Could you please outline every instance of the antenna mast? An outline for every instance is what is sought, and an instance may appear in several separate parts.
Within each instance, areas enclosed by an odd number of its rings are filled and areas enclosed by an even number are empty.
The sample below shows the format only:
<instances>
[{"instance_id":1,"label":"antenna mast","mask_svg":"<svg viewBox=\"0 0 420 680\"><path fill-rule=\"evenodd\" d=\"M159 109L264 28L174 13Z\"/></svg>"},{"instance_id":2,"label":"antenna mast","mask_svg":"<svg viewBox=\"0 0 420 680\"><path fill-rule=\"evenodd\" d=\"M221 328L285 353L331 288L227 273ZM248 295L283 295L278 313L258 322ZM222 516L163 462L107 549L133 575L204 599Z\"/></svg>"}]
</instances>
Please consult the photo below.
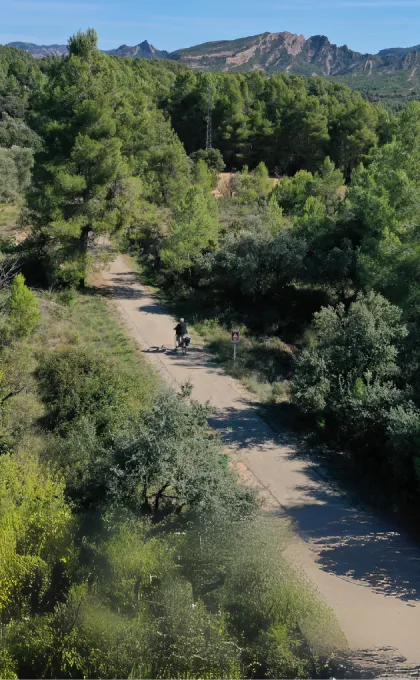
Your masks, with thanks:
<instances>
[{"instance_id":1,"label":"antenna mast","mask_svg":"<svg viewBox=\"0 0 420 680\"><path fill-rule=\"evenodd\" d=\"M208 107L207 118L206 141L206 150L211 149L212 147L212 121L213 99L213 88L211 80L208 86Z\"/></svg>"}]
</instances>

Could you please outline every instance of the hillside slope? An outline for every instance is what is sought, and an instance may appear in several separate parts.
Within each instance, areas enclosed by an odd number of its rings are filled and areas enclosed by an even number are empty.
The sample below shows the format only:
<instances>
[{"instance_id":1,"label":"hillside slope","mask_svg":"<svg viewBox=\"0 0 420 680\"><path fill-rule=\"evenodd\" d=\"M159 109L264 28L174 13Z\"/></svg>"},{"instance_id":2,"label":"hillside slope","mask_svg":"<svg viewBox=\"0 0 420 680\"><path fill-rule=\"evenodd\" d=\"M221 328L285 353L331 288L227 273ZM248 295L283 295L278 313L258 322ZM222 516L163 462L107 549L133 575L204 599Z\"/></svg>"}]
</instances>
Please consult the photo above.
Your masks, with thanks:
<instances>
[{"instance_id":1,"label":"hillside slope","mask_svg":"<svg viewBox=\"0 0 420 680\"><path fill-rule=\"evenodd\" d=\"M307 40L303 35L296 35L286 32L281 33L266 33L237 40L206 43L198 46L178 51L172 54L172 58L177 58L188 64L192 68L198 68L202 70L222 70L237 71L262 70L269 73L283 71L310 75L314 73L321 75L336 75L347 72L355 63L359 63L361 55L351 50L346 46L340 48L331 44L325 36L315 36Z\"/></svg>"},{"instance_id":2,"label":"hillside slope","mask_svg":"<svg viewBox=\"0 0 420 680\"><path fill-rule=\"evenodd\" d=\"M250 71L258 69L268 73L279 72L287 72L305 75L335 76L388 74L403 71L413 80L420 68L420 45L409 48L391 48L382 50L377 54L364 54L351 50L347 45L338 46L330 42L326 36L316 35L307 39L303 36L286 32L266 33L233 40L216 41L205 43L172 52L157 49L146 40L134 46L122 45L115 49L103 51L111 55L154 59L167 58L183 62L192 68L207 71ZM8 45L26 51L38 59L51 54L58 55L68 53L67 45L38 45L22 42L13 42Z\"/></svg>"},{"instance_id":3,"label":"hillside slope","mask_svg":"<svg viewBox=\"0 0 420 680\"><path fill-rule=\"evenodd\" d=\"M269 74L284 72L296 75L334 77L355 89L359 89L373 100L420 96L420 47L404 49L400 48L385 50L375 55L357 53L345 45L340 47L331 43L326 36L314 36L306 40L304 36L283 32L281 33L267 33L233 41L224 41L207 43L172 53L170 58L179 60L194 69L208 72L217 71L246 72L260 70Z\"/></svg>"}]
</instances>

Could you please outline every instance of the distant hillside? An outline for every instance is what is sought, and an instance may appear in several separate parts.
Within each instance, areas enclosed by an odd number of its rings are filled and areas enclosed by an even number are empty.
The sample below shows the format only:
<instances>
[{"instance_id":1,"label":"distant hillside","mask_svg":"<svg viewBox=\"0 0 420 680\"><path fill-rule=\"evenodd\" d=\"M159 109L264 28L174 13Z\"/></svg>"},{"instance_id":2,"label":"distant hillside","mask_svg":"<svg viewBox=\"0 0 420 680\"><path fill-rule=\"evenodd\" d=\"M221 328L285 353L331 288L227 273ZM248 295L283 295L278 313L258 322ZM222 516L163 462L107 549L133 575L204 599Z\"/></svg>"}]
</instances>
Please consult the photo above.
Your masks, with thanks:
<instances>
[{"instance_id":1,"label":"distant hillside","mask_svg":"<svg viewBox=\"0 0 420 680\"><path fill-rule=\"evenodd\" d=\"M111 55L123 57L132 57L150 59L169 58L169 52L157 50L154 46L143 40L143 42L135 46L122 45L116 49L105 51L104 49L103 52ZM60 45L56 44L47 46L45 45L37 45L32 43L18 42L13 42L8 44L8 46L28 52L36 58L43 58L50 55L59 56L68 55L68 45Z\"/></svg>"},{"instance_id":2,"label":"distant hillside","mask_svg":"<svg viewBox=\"0 0 420 680\"><path fill-rule=\"evenodd\" d=\"M68 50L67 45L61 45L57 44L49 45L37 45L32 43L22 42L10 42L8 46L28 52L36 58L42 58L53 55L54 56L60 56L68 54Z\"/></svg>"},{"instance_id":3,"label":"distant hillside","mask_svg":"<svg viewBox=\"0 0 420 680\"><path fill-rule=\"evenodd\" d=\"M409 48L391 48L382 50L377 54L362 54L352 50L347 46L338 46L331 43L326 36L313 36L307 39L302 35L281 32L277 33L266 33L230 41L218 41L206 43L169 53L144 41L135 46L124 45L105 52L113 56L152 59L171 59L182 63L196 70L211 72L218 71L246 72L257 70L270 74L278 72L309 76L317 75L336 79L362 92L373 101L382 101L392 106L399 106L401 102L420 97L420 45ZM68 52L66 45L37 46L31 43L14 42L10 46L28 51L37 59L50 55L62 55Z\"/></svg>"},{"instance_id":4,"label":"distant hillside","mask_svg":"<svg viewBox=\"0 0 420 680\"><path fill-rule=\"evenodd\" d=\"M398 55L396 56L402 57L406 56L410 52L420 52L420 45L407 48L394 48L384 49L379 52L379 56Z\"/></svg>"}]
</instances>

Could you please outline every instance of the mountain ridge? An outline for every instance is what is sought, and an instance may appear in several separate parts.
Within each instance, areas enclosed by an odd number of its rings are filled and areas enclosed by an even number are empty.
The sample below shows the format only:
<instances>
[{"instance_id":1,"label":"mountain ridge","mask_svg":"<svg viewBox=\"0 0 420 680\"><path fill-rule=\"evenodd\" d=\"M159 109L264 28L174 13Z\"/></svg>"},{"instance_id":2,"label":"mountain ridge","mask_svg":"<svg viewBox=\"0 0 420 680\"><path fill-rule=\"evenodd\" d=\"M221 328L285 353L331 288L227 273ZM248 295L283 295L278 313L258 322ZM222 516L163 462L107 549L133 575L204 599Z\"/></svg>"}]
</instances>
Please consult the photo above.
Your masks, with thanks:
<instances>
[{"instance_id":1,"label":"mountain ridge","mask_svg":"<svg viewBox=\"0 0 420 680\"><path fill-rule=\"evenodd\" d=\"M218 70L225 71L243 71L261 70L270 74L276 72L286 72L298 75L345 76L358 74L363 75L377 73L388 74L398 71L407 71L411 68L420 68L420 48L389 48L377 54L362 53L354 51L346 45L341 46L331 43L325 35L315 35L307 39L302 35L298 35L287 32L266 33L232 41L215 41L179 50L170 54L170 58L181 60L193 69L208 71Z\"/></svg>"},{"instance_id":2,"label":"mountain ridge","mask_svg":"<svg viewBox=\"0 0 420 680\"><path fill-rule=\"evenodd\" d=\"M152 59L168 58L171 54L164 50L159 50L145 40L134 47L124 44L114 49L101 51L112 56L145 58ZM33 56L38 59L50 56L66 56L69 51L67 45L62 44L44 45L38 45L33 43L21 42L9 42L7 46L29 52Z\"/></svg>"},{"instance_id":3,"label":"mountain ridge","mask_svg":"<svg viewBox=\"0 0 420 680\"><path fill-rule=\"evenodd\" d=\"M50 55L55 56L60 56L64 55L68 53L67 45L54 44L52 45L38 45L34 43L17 41L18 42L13 42L7 43L6 47L11 47L17 49L28 52L36 58L43 58Z\"/></svg>"},{"instance_id":4,"label":"mountain ridge","mask_svg":"<svg viewBox=\"0 0 420 680\"><path fill-rule=\"evenodd\" d=\"M304 48L305 44L311 46L317 41L321 41L327 46L335 51L342 52L349 52L360 57L377 58L392 56L404 57L411 53L420 53L420 45L409 47L382 48L378 53L362 53L353 50L346 45L338 46L330 41L326 35L314 35L307 39L303 36L286 31L275 33L267 32L233 40L211 41L172 51L158 49L146 40L134 46L123 44L117 48L101 51L107 54L119 56L147 58L164 58L177 59L181 56L183 60L188 58L188 54L204 48L211 48L218 49L225 46L233 46L225 56L229 61L232 52L239 53L241 46L246 46L266 38L272 41L276 38L283 38L286 51L292 54L297 54ZM29 42L17 41L7 43L7 46L26 51L38 58L52 54L68 54L68 46L63 44L39 45ZM301 49L294 53L293 49L289 51L290 45L300 45Z\"/></svg>"},{"instance_id":5,"label":"mountain ridge","mask_svg":"<svg viewBox=\"0 0 420 680\"><path fill-rule=\"evenodd\" d=\"M134 46L122 45L115 49L102 51L112 56L151 59L168 59L181 62L193 69L206 72L221 71L244 72L258 70L270 74L281 72L296 75L334 77L344 81L349 85L366 93L385 90L392 96L411 96L414 91L420 90L420 45L407 48L386 48L375 54L356 52L346 45L339 46L333 43L325 35L315 35L307 39L303 36L284 31L276 33L268 32L233 40L213 41L170 52L157 49L146 40ZM16 42L7 45L27 51L37 58L53 55L64 55L68 53L67 45L36 45L32 43Z\"/></svg>"},{"instance_id":6,"label":"mountain ridge","mask_svg":"<svg viewBox=\"0 0 420 680\"><path fill-rule=\"evenodd\" d=\"M171 54L165 50L159 50L156 48L145 39L143 42L133 47L124 44L117 48L116 49L104 51L106 53L113 56L154 59L169 58Z\"/></svg>"}]
</instances>

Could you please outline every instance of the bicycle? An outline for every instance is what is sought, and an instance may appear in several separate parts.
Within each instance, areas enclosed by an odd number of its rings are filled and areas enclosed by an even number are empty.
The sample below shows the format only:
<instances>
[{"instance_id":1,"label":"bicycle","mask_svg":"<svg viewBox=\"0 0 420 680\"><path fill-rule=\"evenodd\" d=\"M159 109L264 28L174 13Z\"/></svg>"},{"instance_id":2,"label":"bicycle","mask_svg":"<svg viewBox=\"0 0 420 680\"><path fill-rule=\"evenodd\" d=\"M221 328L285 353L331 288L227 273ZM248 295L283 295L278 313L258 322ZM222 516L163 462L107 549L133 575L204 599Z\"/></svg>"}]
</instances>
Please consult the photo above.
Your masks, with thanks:
<instances>
[{"instance_id":1,"label":"bicycle","mask_svg":"<svg viewBox=\"0 0 420 680\"><path fill-rule=\"evenodd\" d=\"M188 346L189 346L190 342L190 338L187 336L183 336L180 341L175 340L176 344L175 345L176 352L180 347L182 351L182 355L186 355Z\"/></svg>"}]
</instances>

